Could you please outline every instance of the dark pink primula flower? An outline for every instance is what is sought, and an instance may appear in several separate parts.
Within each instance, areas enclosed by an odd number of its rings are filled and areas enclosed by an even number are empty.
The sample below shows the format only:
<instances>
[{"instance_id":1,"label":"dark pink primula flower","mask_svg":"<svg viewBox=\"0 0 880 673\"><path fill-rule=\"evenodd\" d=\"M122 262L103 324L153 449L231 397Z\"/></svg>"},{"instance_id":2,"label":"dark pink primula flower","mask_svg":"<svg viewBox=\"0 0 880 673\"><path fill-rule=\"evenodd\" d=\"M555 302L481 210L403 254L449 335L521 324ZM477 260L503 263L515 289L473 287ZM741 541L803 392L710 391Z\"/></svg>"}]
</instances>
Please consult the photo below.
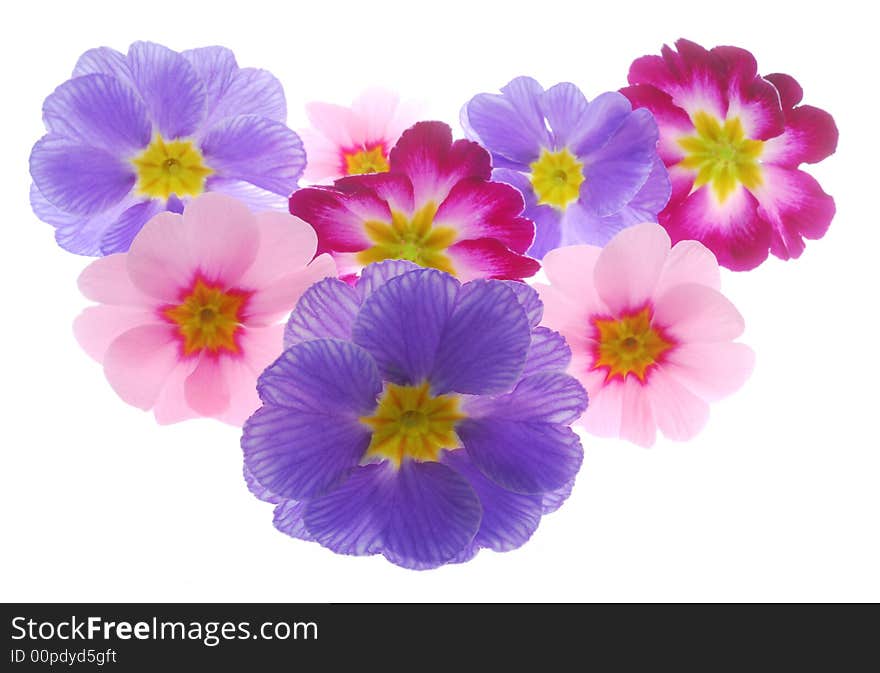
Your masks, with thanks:
<instances>
[{"instance_id":1,"label":"dark pink primula flower","mask_svg":"<svg viewBox=\"0 0 880 673\"><path fill-rule=\"evenodd\" d=\"M491 181L491 162L489 153L474 141L452 139L451 127L441 122L419 122L404 133L389 154L389 172L350 176L337 180L332 187L310 187L295 192L290 199L290 212L311 224L318 234L318 253L329 252L335 258L341 275L355 274L368 264L388 259L401 259L449 273L464 281L478 278L521 279L534 275L540 267L537 261L525 255L535 237L534 222L521 216L525 203L519 191L510 185Z\"/></svg>"},{"instance_id":2,"label":"dark pink primula flower","mask_svg":"<svg viewBox=\"0 0 880 673\"><path fill-rule=\"evenodd\" d=\"M708 50L688 40L677 40L676 51L665 45L660 56L644 56L633 62L628 76L630 86L621 90L636 107L645 107L655 115L660 131L659 153L668 169L672 183L672 197L658 218L674 242L690 239L701 241L714 252L721 264L733 270L749 270L764 262L770 252L782 259L798 258L805 248L804 239L819 239L825 234L836 210L834 202L813 177L799 169L801 163L817 163L835 151L839 133L830 114L818 108L801 104L802 88L792 77L780 73L759 77L754 56L744 49L724 46Z\"/></svg>"}]
</instances>

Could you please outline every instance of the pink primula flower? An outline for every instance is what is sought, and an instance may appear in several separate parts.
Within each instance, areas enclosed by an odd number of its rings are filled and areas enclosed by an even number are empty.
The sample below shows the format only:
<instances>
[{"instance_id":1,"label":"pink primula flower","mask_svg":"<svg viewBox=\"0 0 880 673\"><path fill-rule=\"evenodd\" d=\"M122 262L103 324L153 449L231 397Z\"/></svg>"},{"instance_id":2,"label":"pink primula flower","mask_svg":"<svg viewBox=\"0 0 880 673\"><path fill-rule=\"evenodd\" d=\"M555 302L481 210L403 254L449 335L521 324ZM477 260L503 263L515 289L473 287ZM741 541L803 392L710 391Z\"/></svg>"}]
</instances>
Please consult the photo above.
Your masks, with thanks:
<instances>
[{"instance_id":1,"label":"pink primula flower","mask_svg":"<svg viewBox=\"0 0 880 673\"><path fill-rule=\"evenodd\" d=\"M306 105L306 113L313 128L300 130L307 157L307 167L303 176L312 183L332 181L343 176L382 172L389 170L389 152L405 129L418 120L418 105L400 101L396 93L376 88L366 90L355 99L350 108L323 102L313 102Z\"/></svg>"},{"instance_id":2,"label":"pink primula flower","mask_svg":"<svg viewBox=\"0 0 880 673\"><path fill-rule=\"evenodd\" d=\"M749 347L733 341L743 333L744 322L736 308L719 292L720 270L714 255L698 241L683 241L670 248L670 238L663 228L655 224L641 224L621 231L605 247L575 246L552 250L544 259L544 268L551 285L535 284L545 306L543 324L563 334L573 353L568 372L580 380L588 392L590 404L580 421L588 432L605 437L620 437L647 447L654 443L657 428L671 440L688 440L697 434L709 417L709 403L736 391L745 381L753 369L754 355Z\"/></svg>"},{"instance_id":3,"label":"pink primula flower","mask_svg":"<svg viewBox=\"0 0 880 673\"><path fill-rule=\"evenodd\" d=\"M79 278L80 291L100 305L86 309L75 321L74 332L83 349L102 364L109 382L124 401L145 410L153 409L158 423L171 423L199 416L213 417L238 426L261 405L255 389L257 376L282 352L284 326L278 322L289 314L301 293L315 281L335 274L334 262L328 255L315 256L317 241L314 229L295 217L274 211L253 215L243 203L221 194L205 194L194 199L182 215L166 212L151 218L134 240L129 251L95 260Z\"/></svg>"},{"instance_id":4,"label":"pink primula flower","mask_svg":"<svg viewBox=\"0 0 880 673\"><path fill-rule=\"evenodd\" d=\"M792 77L782 74L759 75L754 55L743 49L724 46L708 50L688 40L677 40L677 51L664 46L661 56L645 56L633 62L628 76L631 86L621 90L636 108L648 108L654 115L660 131L658 151L669 171L673 194L658 219L675 241L693 239L701 241L714 252L721 264L733 270L748 270L764 262L769 252L782 259L798 258L804 250L804 239L819 239L826 233L835 212L834 201L809 174L798 168L803 163L817 163L835 151L839 134L832 117L822 109L800 104L803 91Z\"/></svg>"}]
</instances>

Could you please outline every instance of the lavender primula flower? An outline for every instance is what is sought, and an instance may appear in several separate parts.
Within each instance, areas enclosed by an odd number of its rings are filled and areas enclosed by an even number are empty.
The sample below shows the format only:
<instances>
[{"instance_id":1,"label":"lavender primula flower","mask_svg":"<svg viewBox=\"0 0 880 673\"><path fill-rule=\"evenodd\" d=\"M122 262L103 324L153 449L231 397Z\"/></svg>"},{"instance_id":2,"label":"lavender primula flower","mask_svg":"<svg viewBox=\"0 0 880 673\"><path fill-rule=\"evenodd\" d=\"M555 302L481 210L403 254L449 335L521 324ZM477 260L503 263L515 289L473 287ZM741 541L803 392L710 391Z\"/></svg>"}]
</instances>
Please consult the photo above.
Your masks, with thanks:
<instances>
[{"instance_id":1,"label":"lavender primula flower","mask_svg":"<svg viewBox=\"0 0 880 673\"><path fill-rule=\"evenodd\" d=\"M188 201L204 191L220 191L241 199L255 209L287 209L287 197L293 192L305 165L305 154L299 137L285 125L286 105L283 90L277 79L265 70L238 67L232 51L222 47L207 47L179 53L157 44L136 41L125 55L105 47L89 50L77 61L72 78L61 85L44 101L43 116L48 133L35 144L30 159L32 208L39 218L56 227L58 245L74 253L97 256L127 251L132 239L150 218L163 210L182 212Z\"/></svg>"},{"instance_id":2,"label":"lavender primula flower","mask_svg":"<svg viewBox=\"0 0 880 673\"><path fill-rule=\"evenodd\" d=\"M275 527L291 536L317 542L340 554L379 554L406 568L423 569L469 560L482 548L504 551L522 546L536 529L543 514L555 510L567 496L582 460L581 442L568 426L587 408L586 392L566 371L571 354L562 336L539 325L543 309L535 291L522 283L482 279L462 284L447 273L396 259L367 266L355 287L333 278L320 281L305 292L291 316L285 336L287 351L260 376L258 388L263 405L245 424L242 440L247 485L256 496L275 505Z\"/></svg>"},{"instance_id":3,"label":"lavender primula flower","mask_svg":"<svg viewBox=\"0 0 880 673\"><path fill-rule=\"evenodd\" d=\"M467 137L479 142L491 152L493 159L493 179L515 185L523 194L527 205L524 215L536 223L536 239L527 254L541 259L550 249L573 244L605 245L620 229L642 222L655 222L670 196L670 182L665 168L657 153L658 130L653 116L645 110L633 110L629 101L620 92L603 93L590 103L576 86L570 83L560 83L545 91L536 80L520 76L502 88L500 94L479 93L462 108L461 119Z\"/></svg>"}]
</instances>

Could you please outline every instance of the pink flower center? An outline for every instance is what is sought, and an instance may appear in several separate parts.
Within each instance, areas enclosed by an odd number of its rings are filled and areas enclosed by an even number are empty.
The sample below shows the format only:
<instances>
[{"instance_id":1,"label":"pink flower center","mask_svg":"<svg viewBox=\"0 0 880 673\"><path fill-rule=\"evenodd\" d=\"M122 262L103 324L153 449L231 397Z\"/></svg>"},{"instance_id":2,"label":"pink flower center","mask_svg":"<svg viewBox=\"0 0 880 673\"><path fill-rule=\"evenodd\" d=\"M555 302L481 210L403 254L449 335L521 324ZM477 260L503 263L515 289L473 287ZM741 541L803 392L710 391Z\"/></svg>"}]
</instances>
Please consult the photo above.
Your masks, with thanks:
<instances>
[{"instance_id":1,"label":"pink flower center","mask_svg":"<svg viewBox=\"0 0 880 673\"><path fill-rule=\"evenodd\" d=\"M161 311L162 317L175 325L185 355L190 356L206 351L215 355L224 352L237 354L241 351L237 339L241 327L243 308L250 295L247 291L232 289L226 289L197 278L190 289L185 293L180 304L164 307Z\"/></svg>"},{"instance_id":2,"label":"pink flower center","mask_svg":"<svg viewBox=\"0 0 880 673\"><path fill-rule=\"evenodd\" d=\"M667 336L661 327L653 324L653 311L649 305L638 310L624 313L616 317L593 316L590 321L593 328L593 342L594 370L604 369L606 373L606 383L616 378L622 381L632 374L644 384L649 373L670 349L675 346L674 340Z\"/></svg>"}]
</instances>

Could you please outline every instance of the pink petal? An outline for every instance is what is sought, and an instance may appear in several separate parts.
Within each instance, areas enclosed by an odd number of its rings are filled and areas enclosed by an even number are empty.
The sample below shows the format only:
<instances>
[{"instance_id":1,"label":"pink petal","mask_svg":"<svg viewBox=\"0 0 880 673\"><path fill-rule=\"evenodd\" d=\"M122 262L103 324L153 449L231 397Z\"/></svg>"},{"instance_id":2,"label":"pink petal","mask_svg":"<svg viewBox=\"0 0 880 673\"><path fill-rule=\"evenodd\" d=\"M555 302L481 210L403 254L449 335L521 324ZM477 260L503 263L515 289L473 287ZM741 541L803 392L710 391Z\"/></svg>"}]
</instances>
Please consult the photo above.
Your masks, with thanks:
<instances>
[{"instance_id":1,"label":"pink petal","mask_svg":"<svg viewBox=\"0 0 880 673\"><path fill-rule=\"evenodd\" d=\"M254 216L244 204L234 198L218 193L206 193L192 200L187 206L183 215L184 228L191 259L197 264L198 271L209 280L231 287L237 286L244 272L249 269L255 260L259 243L259 233Z\"/></svg>"},{"instance_id":2,"label":"pink petal","mask_svg":"<svg viewBox=\"0 0 880 673\"><path fill-rule=\"evenodd\" d=\"M371 220L391 224L391 212L387 203L369 191L363 191L344 193L328 188L307 188L296 191L290 198L290 211L310 224L315 229L318 239L318 251L358 252L373 245L364 230L364 222Z\"/></svg>"},{"instance_id":3,"label":"pink petal","mask_svg":"<svg viewBox=\"0 0 880 673\"><path fill-rule=\"evenodd\" d=\"M184 383L184 393L186 402L194 411L203 416L216 416L221 414L229 408L231 393L221 363L224 358L203 354L194 370L186 379Z\"/></svg>"},{"instance_id":4,"label":"pink petal","mask_svg":"<svg viewBox=\"0 0 880 673\"><path fill-rule=\"evenodd\" d=\"M728 299L718 291L704 285L692 284L682 284L673 287L655 300L654 309L654 322L664 328L668 334L681 343L730 341L741 335L746 325L740 313Z\"/></svg>"},{"instance_id":5,"label":"pink petal","mask_svg":"<svg viewBox=\"0 0 880 673\"><path fill-rule=\"evenodd\" d=\"M589 433L601 437L615 438L620 436L623 411L623 394L624 386L622 382L618 380L613 381L606 385L602 382L605 376L597 372L593 372L585 377L578 377L588 392L589 402L588 407L582 416L579 422Z\"/></svg>"},{"instance_id":6,"label":"pink petal","mask_svg":"<svg viewBox=\"0 0 880 673\"><path fill-rule=\"evenodd\" d=\"M166 381L172 372L180 363L178 338L170 325L156 325L141 325L125 332L113 341L107 349L104 359L105 374L111 385L124 401L134 406L144 409L150 409L155 403Z\"/></svg>"},{"instance_id":7,"label":"pink petal","mask_svg":"<svg viewBox=\"0 0 880 673\"><path fill-rule=\"evenodd\" d=\"M460 241L449 247L446 252L452 262L456 277L463 282L479 278L518 280L533 276L540 268L540 264L534 259L515 253L496 239L484 239Z\"/></svg>"},{"instance_id":8,"label":"pink petal","mask_svg":"<svg viewBox=\"0 0 880 673\"><path fill-rule=\"evenodd\" d=\"M651 373L650 382L645 388L646 395L649 399L655 421L660 430L667 438L678 441L685 441L692 438L705 426L709 416L709 404L691 392L673 378L658 368Z\"/></svg>"},{"instance_id":9,"label":"pink petal","mask_svg":"<svg viewBox=\"0 0 880 673\"><path fill-rule=\"evenodd\" d=\"M156 299L168 302L177 300L181 289L186 287L192 282L195 269L194 262L190 253L188 237L184 227L183 216L169 212L163 212L149 220L135 238L126 257L127 270L132 282L138 290Z\"/></svg>"},{"instance_id":10,"label":"pink petal","mask_svg":"<svg viewBox=\"0 0 880 673\"><path fill-rule=\"evenodd\" d=\"M748 270L757 266L765 260L769 252L771 229L768 223L759 216L757 199L747 190L740 185L722 204L717 199L711 185L704 185L691 194L681 203L666 210L661 215L661 222L674 242L691 239L700 241L713 252L721 265L734 270Z\"/></svg>"},{"instance_id":11,"label":"pink petal","mask_svg":"<svg viewBox=\"0 0 880 673\"><path fill-rule=\"evenodd\" d=\"M193 410L186 401L184 390L185 381L192 372L199 361L196 357L181 362L170 374L163 387L153 408L153 412L157 422L161 425L165 425L199 417L198 413Z\"/></svg>"},{"instance_id":12,"label":"pink petal","mask_svg":"<svg viewBox=\"0 0 880 673\"><path fill-rule=\"evenodd\" d=\"M363 137L366 142L373 142L390 140L393 142L396 138L388 138L388 127L395 115L399 102L399 96L394 92L379 88L371 88L362 92L354 101L352 105L352 114L361 121L363 132Z\"/></svg>"},{"instance_id":13,"label":"pink petal","mask_svg":"<svg viewBox=\"0 0 880 673\"><path fill-rule=\"evenodd\" d=\"M303 176L306 181L313 184L330 181L339 177L343 174L342 155L343 147L329 140L324 136L311 129L300 129L298 133L303 143L307 158L307 164Z\"/></svg>"},{"instance_id":14,"label":"pink petal","mask_svg":"<svg viewBox=\"0 0 880 673\"><path fill-rule=\"evenodd\" d=\"M223 377L230 391L230 398L226 410L213 416L219 420L234 426L241 427L247 419L262 405L256 390L257 375L250 366L240 359L225 358L220 361ZM280 355L280 347L276 355Z\"/></svg>"},{"instance_id":15,"label":"pink petal","mask_svg":"<svg viewBox=\"0 0 880 673\"><path fill-rule=\"evenodd\" d=\"M670 251L670 240L663 228L655 224L647 223L627 228L618 233L604 248L596 261L594 274L597 293L614 314L640 308L651 298Z\"/></svg>"},{"instance_id":16,"label":"pink petal","mask_svg":"<svg viewBox=\"0 0 880 673\"><path fill-rule=\"evenodd\" d=\"M503 183L487 182L479 178L468 178L457 183L440 206L434 218L434 227L451 227L459 232L459 240L466 239L493 238L500 241L517 253L525 253L534 241L535 226L531 220L519 217L524 207L523 197L516 188Z\"/></svg>"},{"instance_id":17,"label":"pink petal","mask_svg":"<svg viewBox=\"0 0 880 673\"><path fill-rule=\"evenodd\" d=\"M716 401L738 390L747 380L754 368L755 356L751 348L743 344L730 342L700 343L683 344L669 352L661 368L687 388L707 401Z\"/></svg>"},{"instance_id":18,"label":"pink petal","mask_svg":"<svg viewBox=\"0 0 880 673\"><path fill-rule=\"evenodd\" d=\"M585 316L608 313L608 309L598 294L594 280L595 267L602 250L598 247L586 245L560 247L550 251L543 259L543 267L550 283L570 301L579 307L579 312Z\"/></svg>"},{"instance_id":19,"label":"pink petal","mask_svg":"<svg viewBox=\"0 0 880 673\"><path fill-rule=\"evenodd\" d=\"M336 265L331 255L321 254L309 265L290 272L263 286L251 296L246 305L245 322L250 325L264 325L272 323L283 317L293 309L303 292L316 282L324 278L336 276Z\"/></svg>"},{"instance_id":20,"label":"pink petal","mask_svg":"<svg viewBox=\"0 0 880 673\"><path fill-rule=\"evenodd\" d=\"M468 177L478 177L488 181L491 175L491 162L489 153L476 143L465 140L452 141L451 127L441 122L419 122L403 133L395 147L391 150L389 159L392 172L407 175L412 182L416 205L432 201L438 204L442 202L456 183Z\"/></svg>"},{"instance_id":21,"label":"pink petal","mask_svg":"<svg viewBox=\"0 0 880 673\"><path fill-rule=\"evenodd\" d=\"M238 285L243 288L258 289L291 272L298 270L306 265L314 258L317 245L317 236L313 228L302 220L289 214L273 212L264 212L256 215L256 225L258 233L258 247L253 263L243 274Z\"/></svg>"},{"instance_id":22,"label":"pink petal","mask_svg":"<svg viewBox=\"0 0 880 673\"><path fill-rule=\"evenodd\" d=\"M575 359L580 361L591 356L589 352L592 342L588 337L590 332L589 323L590 316L594 314L603 314L607 311L596 296L596 304L592 307L589 301L581 301L581 297L570 293L554 282L553 286L535 282L532 287L537 291L543 305L543 316L540 324L560 333L566 340L572 352L573 363ZM602 306L604 309L596 309L595 306ZM558 250L566 250L570 248L559 248Z\"/></svg>"},{"instance_id":23,"label":"pink petal","mask_svg":"<svg viewBox=\"0 0 880 673\"><path fill-rule=\"evenodd\" d=\"M305 110L310 122L315 129L333 142L342 147L350 147L356 144L350 132L352 113L350 109L334 104L319 102L306 103Z\"/></svg>"},{"instance_id":24,"label":"pink petal","mask_svg":"<svg viewBox=\"0 0 880 673\"><path fill-rule=\"evenodd\" d=\"M773 228L771 247L773 254L783 259L798 258L804 249L803 238L818 239L824 236L836 211L834 199L824 192L818 182L811 175L799 170L767 165L763 167L763 184L755 190L760 206L758 212Z\"/></svg>"},{"instance_id":25,"label":"pink petal","mask_svg":"<svg viewBox=\"0 0 880 673\"><path fill-rule=\"evenodd\" d=\"M143 293L133 284L128 272L126 254L120 253L100 258L94 261L83 271L78 280L79 289L87 298L100 303L109 304L137 306L148 306L155 303L153 299Z\"/></svg>"},{"instance_id":26,"label":"pink petal","mask_svg":"<svg viewBox=\"0 0 880 673\"><path fill-rule=\"evenodd\" d=\"M818 108L804 105L787 112L784 133L765 142L761 159L765 162L793 168L802 163L816 163L828 157L836 151L839 133L833 118L830 114Z\"/></svg>"},{"instance_id":27,"label":"pink petal","mask_svg":"<svg viewBox=\"0 0 880 673\"><path fill-rule=\"evenodd\" d=\"M647 108L653 115L657 123L659 131L658 154L667 165L672 165L680 161L684 156L684 151L677 142L679 138L694 134L694 127L688 115L684 110L673 103L670 95L651 85L645 84L623 88L619 91L630 100L634 109L641 108Z\"/></svg>"},{"instance_id":28,"label":"pink petal","mask_svg":"<svg viewBox=\"0 0 880 673\"><path fill-rule=\"evenodd\" d=\"M74 334L81 347L96 361L102 362L109 346L119 336L135 327L158 322L158 318L154 312L137 308L124 307L112 305L101 305L85 309L75 320L73 326Z\"/></svg>"},{"instance_id":29,"label":"pink petal","mask_svg":"<svg viewBox=\"0 0 880 673\"><path fill-rule=\"evenodd\" d=\"M656 436L656 422L651 404L651 398L647 386L643 385L634 377L627 377L622 386L623 390L622 399L622 411L620 429L620 437L643 447L650 447L654 443Z\"/></svg>"},{"instance_id":30,"label":"pink petal","mask_svg":"<svg viewBox=\"0 0 880 673\"><path fill-rule=\"evenodd\" d=\"M701 243L689 240L679 242L673 246L664 266L655 290L655 295L659 296L677 285L688 283L695 283L719 290L721 281L719 265L713 253Z\"/></svg>"}]
</instances>

